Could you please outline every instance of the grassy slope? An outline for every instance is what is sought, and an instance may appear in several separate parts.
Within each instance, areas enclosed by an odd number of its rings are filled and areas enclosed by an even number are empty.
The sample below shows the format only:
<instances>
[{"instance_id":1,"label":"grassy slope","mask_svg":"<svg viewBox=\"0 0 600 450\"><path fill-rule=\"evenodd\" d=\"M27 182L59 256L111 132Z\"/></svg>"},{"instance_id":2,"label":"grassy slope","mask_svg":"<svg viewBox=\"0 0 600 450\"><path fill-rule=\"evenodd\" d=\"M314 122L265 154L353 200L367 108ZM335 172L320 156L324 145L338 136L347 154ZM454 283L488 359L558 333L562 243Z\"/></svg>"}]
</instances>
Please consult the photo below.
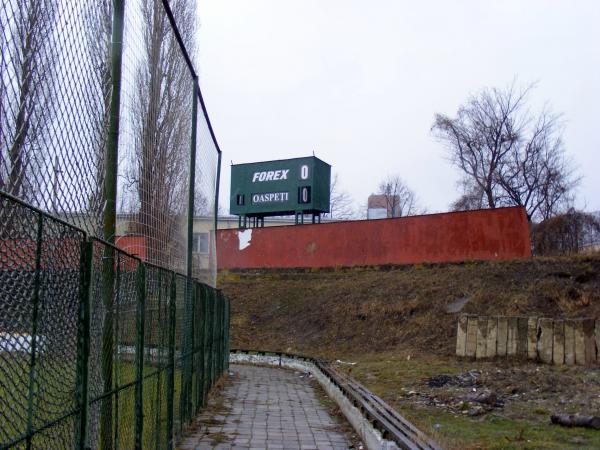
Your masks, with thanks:
<instances>
[{"instance_id":1,"label":"grassy slope","mask_svg":"<svg viewBox=\"0 0 600 450\"><path fill-rule=\"evenodd\" d=\"M288 351L359 362L352 369L353 375L448 448L600 448L600 431L560 428L549 424L549 412L578 412L598 414L600 394L600 370L515 364L509 360L486 362L458 360L454 357L456 313L446 313L446 305L462 298L468 299L461 312L480 314L517 314L553 317L600 317L600 255L585 257L559 258L501 262L423 265L379 268L361 268L314 271L272 271L221 274L222 287L232 302L232 347ZM426 404L416 396L406 396L407 391L425 392L427 396L451 400L465 393L428 389L423 385L424 378L443 373L458 373L475 368L491 375L482 384L510 400L515 389L529 393L508 401L505 407L481 417L469 417ZM502 370L504 379L498 380L498 369ZM523 379L532 379L534 384L523 383Z\"/></svg>"},{"instance_id":2,"label":"grassy slope","mask_svg":"<svg viewBox=\"0 0 600 450\"><path fill-rule=\"evenodd\" d=\"M358 268L333 271L277 271L221 274L222 287L232 302L232 346L275 350L286 350L331 356L356 353L388 351L395 348L412 348L448 355L454 352L454 339L457 314L445 313L446 305L465 296L469 299L461 312L484 314L518 314L557 317L600 316L600 256L590 257L540 259L503 262L421 265L380 268Z\"/></svg>"}]
</instances>

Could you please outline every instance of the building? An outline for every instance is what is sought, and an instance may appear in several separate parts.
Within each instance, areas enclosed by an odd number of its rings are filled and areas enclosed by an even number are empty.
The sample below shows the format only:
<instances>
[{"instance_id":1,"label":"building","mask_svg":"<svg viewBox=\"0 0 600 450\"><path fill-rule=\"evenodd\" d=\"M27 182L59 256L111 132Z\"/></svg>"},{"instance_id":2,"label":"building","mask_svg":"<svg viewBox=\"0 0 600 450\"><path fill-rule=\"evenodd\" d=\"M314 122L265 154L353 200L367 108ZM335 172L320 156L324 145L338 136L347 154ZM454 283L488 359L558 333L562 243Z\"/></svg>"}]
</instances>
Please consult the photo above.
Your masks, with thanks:
<instances>
[{"instance_id":1,"label":"building","mask_svg":"<svg viewBox=\"0 0 600 450\"><path fill-rule=\"evenodd\" d=\"M389 196L381 194L373 194L368 197L367 219L382 219L395 217L393 209L394 205L398 205L400 200L399 195Z\"/></svg>"},{"instance_id":2,"label":"building","mask_svg":"<svg viewBox=\"0 0 600 450\"><path fill-rule=\"evenodd\" d=\"M213 263L216 253L216 244L214 236L214 216L195 216L193 222L193 248L192 253L194 260L194 267L201 271L210 270L217 265ZM115 244L120 248L146 261L146 237L139 232L140 227L136 215L128 214L118 214L117 216ZM295 225L295 217L290 217L265 217L264 222L264 227ZM238 228L238 216L218 216L218 229L231 229ZM185 241L186 222L182 220L180 238L181 242ZM183 272L185 269L183 260L179 271ZM201 278L201 273L196 275Z\"/></svg>"}]
</instances>

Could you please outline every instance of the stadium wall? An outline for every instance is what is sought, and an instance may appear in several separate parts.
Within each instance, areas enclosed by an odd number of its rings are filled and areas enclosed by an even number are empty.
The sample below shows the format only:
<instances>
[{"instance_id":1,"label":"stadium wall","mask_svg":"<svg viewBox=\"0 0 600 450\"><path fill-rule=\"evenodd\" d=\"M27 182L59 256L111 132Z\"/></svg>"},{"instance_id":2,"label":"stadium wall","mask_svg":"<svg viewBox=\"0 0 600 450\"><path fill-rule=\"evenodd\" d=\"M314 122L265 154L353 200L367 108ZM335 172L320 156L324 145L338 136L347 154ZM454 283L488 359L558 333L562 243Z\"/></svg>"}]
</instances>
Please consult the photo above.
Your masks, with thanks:
<instances>
[{"instance_id":1,"label":"stadium wall","mask_svg":"<svg viewBox=\"0 0 600 450\"><path fill-rule=\"evenodd\" d=\"M368 220L263 228L218 230L217 235L218 269L329 267L396 264L410 264L426 262L454 262L466 260L502 260L531 257L528 221L523 207L512 207L483 210L446 213L388 219Z\"/></svg>"}]
</instances>

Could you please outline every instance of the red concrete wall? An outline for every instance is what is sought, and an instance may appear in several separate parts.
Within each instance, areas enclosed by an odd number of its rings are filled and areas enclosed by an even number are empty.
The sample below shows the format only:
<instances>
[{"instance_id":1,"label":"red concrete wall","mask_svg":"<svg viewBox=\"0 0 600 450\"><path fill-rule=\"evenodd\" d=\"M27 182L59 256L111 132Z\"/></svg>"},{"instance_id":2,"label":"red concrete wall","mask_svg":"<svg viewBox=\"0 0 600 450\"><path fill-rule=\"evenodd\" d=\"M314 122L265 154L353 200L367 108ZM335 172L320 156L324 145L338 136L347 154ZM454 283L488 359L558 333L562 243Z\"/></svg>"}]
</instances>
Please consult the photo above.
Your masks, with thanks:
<instances>
[{"instance_id":1,"label":"red concrete wall","mask_svg":"<svg viewBox=\"0 0 600 450\"><path fill-rule=\"evenodd\" d=\"M115 240L115 246L122 250L139 258L143 261L147 260L146 259L146 237L139 235L127 235L123 236L117 236Z\"/></svg>"},{"instance_id":2,"label":"red concrete wall","mask_svg":"<svg viewBox=\"0 0 600 450\"><path fill-rule=\"evenodd\" d=\"M371 220L251 229L250 245L240 250L238 230L219 230L217 236L218 269L247 268L333 267L338 266L397 264L427 262L447 262L467 260L496 260L531 257L531 251L528 224L524 208L519 207L437 214L391 219Z\"/></svg>"}]
</instances>

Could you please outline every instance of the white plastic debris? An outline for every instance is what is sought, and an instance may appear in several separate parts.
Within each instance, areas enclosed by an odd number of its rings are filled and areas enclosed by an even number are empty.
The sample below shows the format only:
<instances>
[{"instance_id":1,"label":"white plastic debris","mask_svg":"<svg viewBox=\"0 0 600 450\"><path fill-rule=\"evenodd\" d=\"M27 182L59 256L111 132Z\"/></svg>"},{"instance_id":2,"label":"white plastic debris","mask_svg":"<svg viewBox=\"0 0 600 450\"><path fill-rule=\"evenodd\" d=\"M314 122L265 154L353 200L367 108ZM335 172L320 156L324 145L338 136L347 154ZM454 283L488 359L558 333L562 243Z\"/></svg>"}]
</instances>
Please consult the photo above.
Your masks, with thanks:
<instances>
[{"instance_id":1,"label":"white plastic debris","mask_svg":"<svg viewBox=\"0 0 600 450\"><path fill-rule=\"evenodd\" d=\"M338 364L352 365L356 365L358 363L354 362L348 362L337 359L335 362Z\"/></svg>"},{"instance_id":2,"label":"white plastic debris","mask_svg":"<svg viewBox=\"0 0 600 450\"><path fill-rule=\"evenodd\" d=\"M31 335L18 333L0 332L0 353L6 352L7 353L31 353L33 346L33 338ZM46 345L46 338L42 335L38 335L36 338L36 353L39 354L44 353Z\"/></svg>"}]
</instances>

